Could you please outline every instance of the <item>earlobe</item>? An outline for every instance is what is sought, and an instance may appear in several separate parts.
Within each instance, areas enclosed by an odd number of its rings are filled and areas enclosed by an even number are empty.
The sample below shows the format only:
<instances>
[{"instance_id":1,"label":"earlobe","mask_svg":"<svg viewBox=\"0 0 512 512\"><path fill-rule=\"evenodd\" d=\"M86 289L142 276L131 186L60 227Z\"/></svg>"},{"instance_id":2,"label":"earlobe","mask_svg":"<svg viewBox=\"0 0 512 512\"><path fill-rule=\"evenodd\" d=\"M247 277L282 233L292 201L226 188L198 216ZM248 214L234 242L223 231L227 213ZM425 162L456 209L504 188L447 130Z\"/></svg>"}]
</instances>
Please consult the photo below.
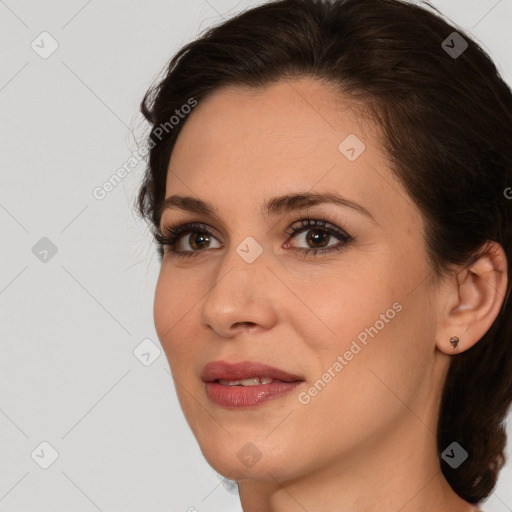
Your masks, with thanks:
<instances>
[{"instance_id":1,"label":"earlobe","mask_svg":"<svg viewBox=\"0 0 512 512\"><path fill-rule=\"evenodd\" d=\"M437 340L437 348L447 354L454 354L462 352L474 346L485 334L489 329L498 315L504 301L508 283L506 255L501 245L493 241L489 241L480 252L480 256L470 265L465 267L457 273L456 278L452 280L445 291L449 298L444 309Z\"/></svg>"}]
</instances>

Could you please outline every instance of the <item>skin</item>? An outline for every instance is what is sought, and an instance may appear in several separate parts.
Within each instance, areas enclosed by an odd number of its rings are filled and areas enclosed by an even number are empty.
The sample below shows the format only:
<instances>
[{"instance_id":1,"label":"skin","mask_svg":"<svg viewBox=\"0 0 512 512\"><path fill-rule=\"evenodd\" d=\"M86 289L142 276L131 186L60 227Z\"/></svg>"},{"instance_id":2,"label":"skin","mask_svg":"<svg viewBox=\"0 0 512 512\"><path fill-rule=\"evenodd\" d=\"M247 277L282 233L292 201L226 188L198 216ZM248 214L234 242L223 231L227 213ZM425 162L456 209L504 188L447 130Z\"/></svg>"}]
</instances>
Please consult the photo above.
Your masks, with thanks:
<instances>
[{"instance_id":1,"label":"skin","mask_svg":"<svg viewBox=\"0 0 512 512\"><path fill-rule=\"evenodd\" d=\"M166 195L190 195L211 203L218 209L219 218L172 209L165 211L161 224L199 222L207 225L213 234L205 250L192 245L189 234L182 235L177 250L202 252L198 257L180 258L170 251L164 254L155 295L154 316L156 329L170 366L182 410L207 462L219 473L238 482L244 512L340 511L467 512L475 509L455 494L441 473L435 431L442 387L452 357L474 345L488 329L499 312L506 285L506 260L502 248L495 243L473 266L442 277L436 275L430 266L423 237L423 216L394 176L378 142L379 132L371 122L363 122L347 96L312 78L283 80L260 89L224 87L200 102L184 124L169 162ZM221 359L231 362L259 361L302 376L307 381L285 397L248 409L228 410L209 401L200 375L205 363ZM368 209L376 221L349 207L327 204L272 216L261 216L258 209L269 197L296 192L335 191ZM286 230L308 216L312 219L324 218L356 239L339 251L307 257L290 249L318 247L305 239L314 227L290 237ZM373 325L397 302L402 309L344 366L307 404L299 403L298 395L311 387L348 349L361 332ZM355 134L367 147L355 161L349 161L337 148L348 134ZM250 235L264 250L254 262L248 264L235 250ZM248 442L258 449L262 457L249 468L236 454ZM326 245L335 246L341 239L326 234ZM459 348L454 350L449 341L452 335L460 336Z\"/></svg>"}]
</instances>

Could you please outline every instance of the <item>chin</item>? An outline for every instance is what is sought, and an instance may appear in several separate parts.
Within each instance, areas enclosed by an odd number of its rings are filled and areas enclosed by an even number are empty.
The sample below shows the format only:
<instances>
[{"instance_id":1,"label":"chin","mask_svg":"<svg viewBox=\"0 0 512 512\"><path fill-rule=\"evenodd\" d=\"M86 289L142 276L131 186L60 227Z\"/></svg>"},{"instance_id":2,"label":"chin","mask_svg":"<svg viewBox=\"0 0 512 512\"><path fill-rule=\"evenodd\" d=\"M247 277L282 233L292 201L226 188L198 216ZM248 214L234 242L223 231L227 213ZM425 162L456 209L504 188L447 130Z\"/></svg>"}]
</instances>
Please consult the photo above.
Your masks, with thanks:
<instances>
[{"instance_id":1,"label":"chin","mask_svg":"<svg viewBox=\"0 0 512 512\"><path fill-rule=\"evenodd\" d=\"M218 473L225 477L236 481L250 479L273 482L287 480L298 476L297 471L298 466L296 462L289 461L283 452L272 445L263 446L263 442L251 442L246 439L238 441L234 437L229 444L209 448L209 447L200 446L203 456L211 467Z\"/></svg>"}]
</instances>

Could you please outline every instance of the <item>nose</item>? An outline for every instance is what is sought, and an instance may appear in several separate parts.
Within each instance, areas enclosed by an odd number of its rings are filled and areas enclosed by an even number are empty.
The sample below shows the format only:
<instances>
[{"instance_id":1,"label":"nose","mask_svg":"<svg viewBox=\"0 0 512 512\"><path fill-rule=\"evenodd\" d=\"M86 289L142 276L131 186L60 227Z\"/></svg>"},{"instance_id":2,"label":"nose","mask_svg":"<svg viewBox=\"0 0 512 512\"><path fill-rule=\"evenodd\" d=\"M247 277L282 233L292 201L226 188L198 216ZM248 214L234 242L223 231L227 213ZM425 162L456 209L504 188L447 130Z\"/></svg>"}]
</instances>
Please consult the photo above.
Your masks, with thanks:
<instances>
[{"instance_id":1,"label":"nose","mask_svg":"<svg viewBox=\"0 0 512 512\"><path fill-rule=\"evenodd\" d=\"M230 338L244 331L268 330L276 323L277 316L276 309L279 282L268 267L268 259L263 251L256 260L249 263L240 256L233 247L228 249L212 276L210 287L201 305L201 320L203 324L215 331L218 336Z\"/></svg>"}]
</instances>

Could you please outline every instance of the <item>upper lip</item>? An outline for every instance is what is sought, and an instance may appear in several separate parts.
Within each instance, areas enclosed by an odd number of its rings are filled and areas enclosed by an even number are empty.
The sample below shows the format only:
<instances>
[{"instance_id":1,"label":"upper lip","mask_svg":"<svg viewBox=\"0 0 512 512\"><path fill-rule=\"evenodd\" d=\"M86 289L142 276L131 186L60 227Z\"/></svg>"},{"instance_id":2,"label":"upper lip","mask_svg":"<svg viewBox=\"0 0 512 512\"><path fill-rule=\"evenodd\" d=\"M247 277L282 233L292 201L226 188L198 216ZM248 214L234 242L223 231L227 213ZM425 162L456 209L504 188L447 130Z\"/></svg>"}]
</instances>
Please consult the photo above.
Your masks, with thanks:
<instances>
[{"instance_id":1,"label":"upper lip","mask_svg":"<svg viewBox=\"0 0 512 512\"><path fill-rule=\"evenodd\" d=\"M219 379L232 380L240 380L255 377L267 377L285 382L301 381L304 380L301 376L289 373L279 369L260 362L253 362L247 361L236 363L230 363L221 360L211 362L205 365L201 374L202 381L211 382Z\"/></svg>"}]
</instances>

